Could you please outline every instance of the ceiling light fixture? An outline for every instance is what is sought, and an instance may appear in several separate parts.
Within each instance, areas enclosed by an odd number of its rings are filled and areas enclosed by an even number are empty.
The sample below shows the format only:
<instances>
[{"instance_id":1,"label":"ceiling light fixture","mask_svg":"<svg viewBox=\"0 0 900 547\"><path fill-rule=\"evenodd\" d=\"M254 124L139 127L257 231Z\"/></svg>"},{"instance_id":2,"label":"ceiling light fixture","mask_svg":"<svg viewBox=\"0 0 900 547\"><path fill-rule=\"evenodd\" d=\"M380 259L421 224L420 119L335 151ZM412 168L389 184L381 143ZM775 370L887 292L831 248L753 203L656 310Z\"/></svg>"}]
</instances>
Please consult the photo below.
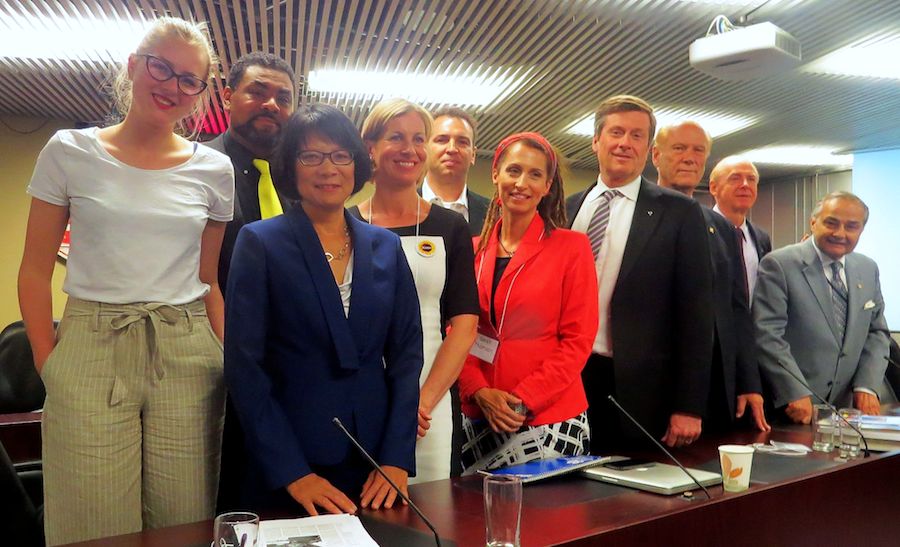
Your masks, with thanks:
<instances>
[{"instance_id":1,"label":"ceiling light fixture","mask_svg":"<svg viewBox=\"0 0 900 547\"><path fill-rule=\"evenodd\" d=\"M887 79L900 79L900 65L888 60L900 58L900 36L895 34L873 36L851 45L836 50L805 66L803 70L809 73Z\"/></svg>"},{"instance_id":2,"label":"ceiling light fixture","mask_svg":"<svg viewBox=\"0 0 900 547\"><path fill-rule=\"evenodd\" d=\"M709 133L712 138L716 138L739 131L756 123L759 118L752 116L707 112L686 108L675 108L665 107L654 110L658 128L689 120L698 123ZM590 114L571 125L565 130L569 133L584 136L592 137L594 133L594 115Z\"/></svg>"},{"instance_id":3,"label":"ceiling light fixture","mask_svg":"<svg viewBox=\"0 0 900 547\"><path fill-rule=\"evenodd\" d=\"M309 91L325 94L331 94L341 98L349 96L356 98L377 98L400 97L423 104L483 107L497 103L514 91L524 82L531 70L514 69L492 69L488 67L478 67L474 71L461 74L434 74L378 71L326 70L311 70L308 80Z\"/></svg>"},{"instance_id":4,"label":"ceiling light fixture","mask_svg":"<svg viewBox=\"0 0 900 547\"><path fill-rule=\"evenodd\" d=\"M0 18L0 57L7 58L42 59L63 59L108 62L120 62L136 49L150 22L142 20L123 19L117 20L79 17L37 16L29 14L11 14Z\"/></svg>"},{"instance_id":5,"label":"ceiling light fixture","mask_svg":"<svg viewBox=\"0 0 900 547\"><path fill-rule=\"evenodd\" d=\"M738 154L752 162L762 164L792 165L803 166L853 166L853 154L838 154L834 147L820 146L794 145L778 145L746 151Z\"/></svg>"}]
</instances>

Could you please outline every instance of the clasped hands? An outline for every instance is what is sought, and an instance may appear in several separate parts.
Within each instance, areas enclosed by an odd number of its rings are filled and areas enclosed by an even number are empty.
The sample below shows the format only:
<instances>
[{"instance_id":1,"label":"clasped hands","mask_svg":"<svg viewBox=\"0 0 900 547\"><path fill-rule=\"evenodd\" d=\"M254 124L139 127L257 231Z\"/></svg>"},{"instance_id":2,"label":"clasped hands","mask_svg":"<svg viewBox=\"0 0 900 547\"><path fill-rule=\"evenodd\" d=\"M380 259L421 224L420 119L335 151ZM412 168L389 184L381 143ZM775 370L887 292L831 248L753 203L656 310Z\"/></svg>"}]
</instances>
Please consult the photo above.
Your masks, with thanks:
<instances>
[{"instance_id":1,"label":"clasped hands","mask_svg":"<svg viewBox=\"0 0 900 547\"><path fill-rule=\"evenodd\" d=\"M526 420L526 415L513 411L512 405L522 405L522 400L511 394L502 390L490 388L480 388L473 396L474 401L478 404L493 431L499 433L503 432L510 433L517 431L523 426Z\"/></svg>"}]
</instances>

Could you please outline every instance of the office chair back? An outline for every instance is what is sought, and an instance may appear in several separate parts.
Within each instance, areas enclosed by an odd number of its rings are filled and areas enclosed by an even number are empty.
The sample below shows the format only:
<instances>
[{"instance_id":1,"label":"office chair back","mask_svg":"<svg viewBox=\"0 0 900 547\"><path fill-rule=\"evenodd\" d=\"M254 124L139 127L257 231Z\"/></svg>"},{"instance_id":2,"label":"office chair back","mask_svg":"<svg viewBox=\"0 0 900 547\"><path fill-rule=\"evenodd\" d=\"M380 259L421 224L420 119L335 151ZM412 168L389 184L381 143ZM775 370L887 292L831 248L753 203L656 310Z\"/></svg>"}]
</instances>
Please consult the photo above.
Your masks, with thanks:
<instances>
[{"instance_id":1,"label":"office chair back","mask_svg":"<svg viewBox=\"0 0 900 547\"><path fill-rule=\"evenodd\" d=\"M33 356L25 331L23 321L17 321L7 326L0 334L0 413L17 413L34 411L43 407L45 396L44 386L34 367Z\"/></svg>"},{"instance_id":2,"label":"office chair back","mask_svg":"<svg viewBox=\"0 0 900 547\"><path fill-rule=\"evenodd\" d=\"M35 507L25 489L15 468L1 442L0 445L0 490L3 494L2 504L4 511L3 544L21 547L44 547L43 526L42 512L40 507Z\"/></svg>"}]
</instances>

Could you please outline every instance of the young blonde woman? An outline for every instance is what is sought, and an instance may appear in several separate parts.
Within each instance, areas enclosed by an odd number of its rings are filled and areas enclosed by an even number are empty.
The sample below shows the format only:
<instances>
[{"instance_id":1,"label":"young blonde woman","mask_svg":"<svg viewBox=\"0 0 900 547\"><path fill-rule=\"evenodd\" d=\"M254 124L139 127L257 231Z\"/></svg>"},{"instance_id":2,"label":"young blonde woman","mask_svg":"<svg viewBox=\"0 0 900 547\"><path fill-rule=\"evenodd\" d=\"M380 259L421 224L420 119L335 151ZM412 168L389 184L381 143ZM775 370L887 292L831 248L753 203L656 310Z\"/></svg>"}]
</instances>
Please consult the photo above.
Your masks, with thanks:
<instances>
[{"instance_id":1,"label":"young blonde woman","mask_svg":"<svg viewBox=\"0 0 900 547\"><path fill-rule=\"evenodd\" d=\"M203 26L172 18L157 19L121 70L116 89L124 121L111 127L59 131L41 152L28 191L32 197L23 259L19 274L19 301L37 367L48 391L42 423L46 538L49 546L205 519L213 516L224 398L222 363L223 301L217 282L217 260L225 224L232 217L233 171L228 157L176 135L175 128L202 108L214 57ZM64 288L69 297L58 331L53 330L50 282L57 248L67 222L71 223L71 245Z\"/></svg>"},{"instance_id":2,"label":"young blonde woman","mask_svg":"<svg viewBox=\"0 0 900 547\"><path fill-rule=\"evenodd\" d=\"M399 235L414 277L420 303L424 345L424 367L420 379L419 424L416 451L416 476L412 483L446 478L460 473L461 426L457 390L453 388L468 351L474 340L479 308L475 286L472 245L467 222L460 214L429 204L417 194L417 186L423 179L428 160L426 144L431 134L432 118L421 106L402 99L391 99L376 105L364 122L362 134L373 163L374 196L350 212L362 220L386 228Z\"/></svg>"}]
</instances>

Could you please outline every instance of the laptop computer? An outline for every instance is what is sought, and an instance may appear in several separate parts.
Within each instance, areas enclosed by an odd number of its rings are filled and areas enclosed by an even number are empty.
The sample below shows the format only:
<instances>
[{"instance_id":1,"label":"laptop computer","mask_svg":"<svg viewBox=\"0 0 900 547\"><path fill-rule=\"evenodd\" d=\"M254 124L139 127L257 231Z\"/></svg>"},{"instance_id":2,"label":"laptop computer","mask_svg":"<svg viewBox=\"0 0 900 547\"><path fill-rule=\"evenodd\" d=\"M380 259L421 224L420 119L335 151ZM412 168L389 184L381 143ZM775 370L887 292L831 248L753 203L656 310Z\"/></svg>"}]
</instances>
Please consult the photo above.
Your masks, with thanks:
<instances>
[{"instance_id":1,"label":"laptop computer","mask_svg":"<svg viewBox=\"0 0 900 547\"><path fill-rule=\"evenodd\" d=\"M639 465L623 469L612 468L603 464L580 471L581 475L586 478L664 495L673 495L697 488L696 484L682 469L675 465L650 462L646 462ZM722 483L721 474L692 468L688 468L691 474L704 486L711 486Z\"/></svg>"}]
</instances>

